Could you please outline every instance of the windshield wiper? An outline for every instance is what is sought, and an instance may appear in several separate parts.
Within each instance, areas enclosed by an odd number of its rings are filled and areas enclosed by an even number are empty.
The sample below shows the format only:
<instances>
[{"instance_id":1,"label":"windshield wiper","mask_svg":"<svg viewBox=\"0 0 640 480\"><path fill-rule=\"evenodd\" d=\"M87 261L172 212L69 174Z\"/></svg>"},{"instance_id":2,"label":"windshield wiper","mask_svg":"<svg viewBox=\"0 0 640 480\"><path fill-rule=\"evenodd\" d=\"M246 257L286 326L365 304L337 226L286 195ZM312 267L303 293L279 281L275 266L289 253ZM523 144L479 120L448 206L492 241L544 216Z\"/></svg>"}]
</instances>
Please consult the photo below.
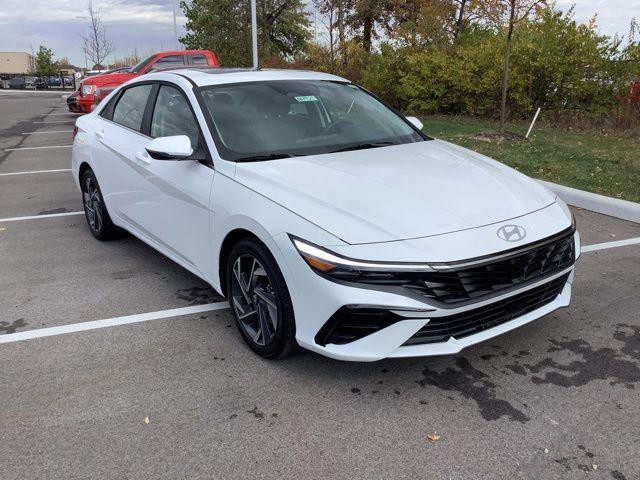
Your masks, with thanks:
<instances>
[{"instance_id":1,"label":"windshield wiper","mask_svg":"<svg viewBox=\"0 0 640 480\"><path fill-rule=\"evenodd\" d=\"M264 154L242 157L234 161L239 162L245 162L264 161L280 159L285 158L291 158L295 156L287 153L274 153L272 154Z\"/></svg>"},{"instance_id":2,"label":"windshield wiper","mask_svg":"<svg viewBox=\"0 0 640 480\"><path fill-rule=\"evenodd\" d=\"M358 144L343 148L332 151L329 153L334 153L350 151L365 149L383 147L385 146L396 145L396 143L389 141L383 142L376 142L364 143Z\"/></svg>"}]
</instances>

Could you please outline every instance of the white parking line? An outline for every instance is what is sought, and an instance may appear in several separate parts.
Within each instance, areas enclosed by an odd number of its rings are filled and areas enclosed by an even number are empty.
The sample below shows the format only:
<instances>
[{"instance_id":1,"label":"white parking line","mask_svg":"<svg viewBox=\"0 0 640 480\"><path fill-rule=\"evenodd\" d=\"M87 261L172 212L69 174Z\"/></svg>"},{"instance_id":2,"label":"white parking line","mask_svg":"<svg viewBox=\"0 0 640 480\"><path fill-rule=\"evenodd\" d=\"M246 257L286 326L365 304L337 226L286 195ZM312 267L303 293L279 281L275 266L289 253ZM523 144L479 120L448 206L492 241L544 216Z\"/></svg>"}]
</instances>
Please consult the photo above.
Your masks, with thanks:
<instances>
[{"instance_id":1,"label":"white parking line","mask_svg":"<svg viewBox=\"0 0 640 480\"><path fill-rule=\"evenodd\" d=\"M38 124L45 124L68 123L69 121L70 120L75 120L73 119L69 119L67 120L61 120L43 121L35 121L31 123Z\"/></svg>"},{"instance_id":2,"label":"white parking line","mask_svg":"<svg viewBox=\"0 0 640 480\"><path fill-rule=\"evenodd\" d=\"M45 149L66 148L70 148L73 146L71 145L58 145L56 146L49 146L27 147L22 147L3 149L6 151L10 151L29 150Z\"/></svg>"},{"instance_id":3,"label":"white parking line","mask_svg":"<svg viewBox=\"0 0 640 480\"><path fill-rule=\"evenodd\" d=\"M67 133L71 133L74 131L72 130L65 130L63 131L46 131L26 132L21 134L24 135L43 134L48 134Z\"/></svg>"},{"instance_id":4,"label":"white parking line","mask_svg":"<svg viewBox=\"0 0 640 480\"><path fill-rule=\"evenodd\" d=\"M84 211L78 211L74 212L69 212L53 214L49 214L28 216L18 217L0 218L0 223L6 222L10 222L27 220L42 219L58 217L78 215L84 215Z\"/></svg>"},{"instance_id":5,"label":"white parking line","mask_svg":"<svg viewBox=\"0 0 640 480\"><path fill-rule=\"evenodd\" d=\"M228 302L219 302L202 305L199 305L152 312L119 317L101 320L78 323L14 333L4 335L0 335L0 343L8 343L38 338L103 328L115 326L168 318L219 310L228 308Z\"/></svg>"},{"instance_id":6,"label":"white parking line","mask_svg":"<svg viewBox=\"0 0 640 480\"><path fill-rule=\"evenodd\" d=\"M63 113L49 113L44 115L51 116L59 116L63 115L72 116L79 116L82 114L71 112L67 112Z\"/></svg>"},{"instance_id":7,"label":"white parking line","mask_svg":"<svg viewBox=\"0 0 640 480\"><path fill-rule=\"evenodd\" d=\"M176 317L193 314L226 309L230 306L227 301L213 303L144 313L86 322L58 326L0 335L0 343L9 343L45 337L98 329L115 326ZM614 248L631 245L640 244L640 237L585 246L580 249L584 253L605 249ZM21 220L59 216L81 214L85 212L71 212L67 213L27 217L16 217L12 219L0 219L0 222L6 221Z\"/></svg>"},{"instance_id":8,"label":"white parking line","mask_svg":"<svg viewBox=\"0 0 640 480\"><path fill-rule=\"evenodd\" d=\"M46 173L67 172L72 170L70 169L55 169L51 170L46 170L30 171L18 172L4 173L0 173L0 176L11 176L15 175L34 174Z\"/></svg>"},{"instance_id":9,"label":"white parking line","mask_svg":"<svg viewBox=\"0 0 640 480\"><path fill-rule=\"evenodd\" d=\"M637 238L633 238L616 241L602 243L584 246L581 248L581 252L584 253L606 249L615 248L632 245L640 244L640 237L635 237Z\"/></svg>"}]
</instances>

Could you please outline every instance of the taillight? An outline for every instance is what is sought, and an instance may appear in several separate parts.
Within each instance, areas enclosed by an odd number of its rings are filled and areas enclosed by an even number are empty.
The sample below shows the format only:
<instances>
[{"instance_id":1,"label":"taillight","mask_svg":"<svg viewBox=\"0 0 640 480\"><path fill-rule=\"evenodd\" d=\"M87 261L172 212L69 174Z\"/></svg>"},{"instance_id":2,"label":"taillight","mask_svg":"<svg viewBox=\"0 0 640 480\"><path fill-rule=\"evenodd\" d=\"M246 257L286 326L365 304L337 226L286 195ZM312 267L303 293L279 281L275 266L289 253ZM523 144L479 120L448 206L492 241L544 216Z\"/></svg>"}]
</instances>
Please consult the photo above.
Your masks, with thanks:
<instances>
[{"instance_id":1,"label":"taillight","mask_svg":"<svg viewBox=\"0 0 640 480\"><path fill-rule=\"evenodd\" d=\"M76 139L75 138L78 132L78 128L77 125L74 125L73 128L72 139Z\"/></svg>"}]
</instances>

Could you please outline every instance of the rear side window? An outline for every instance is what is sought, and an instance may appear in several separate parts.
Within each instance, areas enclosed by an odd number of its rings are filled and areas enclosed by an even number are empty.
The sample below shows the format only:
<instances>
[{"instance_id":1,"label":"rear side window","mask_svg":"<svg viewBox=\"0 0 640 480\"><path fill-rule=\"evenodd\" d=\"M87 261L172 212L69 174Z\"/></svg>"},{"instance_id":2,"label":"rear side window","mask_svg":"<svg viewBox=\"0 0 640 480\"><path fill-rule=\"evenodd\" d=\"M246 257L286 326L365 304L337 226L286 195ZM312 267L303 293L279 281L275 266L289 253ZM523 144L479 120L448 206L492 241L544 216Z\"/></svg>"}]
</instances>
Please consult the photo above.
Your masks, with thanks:
<instances>
[{"instance_id":1,"label":"rear side window","mask_svg":"<svg viewBox=\"0 0 640 480\"><path fill-rule=\"evenodd\" d=\"M178 135L185 135L189 137L194 152L198 149L199 131L196 120L189 106L188 102L181 92L174 88L162 84L159 90L152 117L150 134L153 138Z\"/></svg>"},{"instance_id":2,"label":"rear side window","mask_svg":"<svg viewBox=\"0 0 640 480\"><path fill-rule=\"evenodd\" d=\"M150 93L153 86L149 84L132 87L127 89L123 92L114 108L112 120L117 123L137 131L141 131L141 126L147 101Z\"/></svg>"},{"instance_id":3,"label":"rear side window","mask_svg":"<svg viewBox=\"0 0 640 480\"><path fill-rule=\"evenodd\" d=\"M190 56L192 65L203 66L207 66L208 64L206 57L202 54L196 54Z\"/></svg>"},{"instance_id":4,"label":"rear side window","mask_svg":"<svg viewBox=\"0 0 640 480\"><path fill-rule=\"evenodd\" d=\"M161 58L153 65L151 67L146 73L150 73L159 70L176 67L184 66L184 55L170 55Z\"/></svg>"}]
</instances>

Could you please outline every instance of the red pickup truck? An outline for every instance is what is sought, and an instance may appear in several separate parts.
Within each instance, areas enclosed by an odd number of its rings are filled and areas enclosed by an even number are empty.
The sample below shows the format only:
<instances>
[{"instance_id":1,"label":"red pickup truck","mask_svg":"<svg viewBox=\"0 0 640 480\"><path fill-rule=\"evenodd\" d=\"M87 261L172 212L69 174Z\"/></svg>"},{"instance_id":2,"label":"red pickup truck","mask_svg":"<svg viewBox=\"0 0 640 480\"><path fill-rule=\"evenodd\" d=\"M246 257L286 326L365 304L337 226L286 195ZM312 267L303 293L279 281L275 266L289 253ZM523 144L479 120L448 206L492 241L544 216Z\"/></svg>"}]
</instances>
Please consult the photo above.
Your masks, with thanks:
<instances>
[{"instance_id":1,"label":"red pickup truck","mask_svg":"<svg viewBox=\"0 0 640 480\"><path fill-rule=\"evenodd\" d=\"M168 68L178 68L182 66L202 66L219 67L218 62L214 53L207 50L178 50L160 52L153 55L127 70L97 75L86 78L81 82L78 95L76 99L76 108L83 113L90 113L95 101L105 97L110 91L134 77L144 74ZM99 98L95 98L96 92Z\"/></svg>"}]
</instances>

